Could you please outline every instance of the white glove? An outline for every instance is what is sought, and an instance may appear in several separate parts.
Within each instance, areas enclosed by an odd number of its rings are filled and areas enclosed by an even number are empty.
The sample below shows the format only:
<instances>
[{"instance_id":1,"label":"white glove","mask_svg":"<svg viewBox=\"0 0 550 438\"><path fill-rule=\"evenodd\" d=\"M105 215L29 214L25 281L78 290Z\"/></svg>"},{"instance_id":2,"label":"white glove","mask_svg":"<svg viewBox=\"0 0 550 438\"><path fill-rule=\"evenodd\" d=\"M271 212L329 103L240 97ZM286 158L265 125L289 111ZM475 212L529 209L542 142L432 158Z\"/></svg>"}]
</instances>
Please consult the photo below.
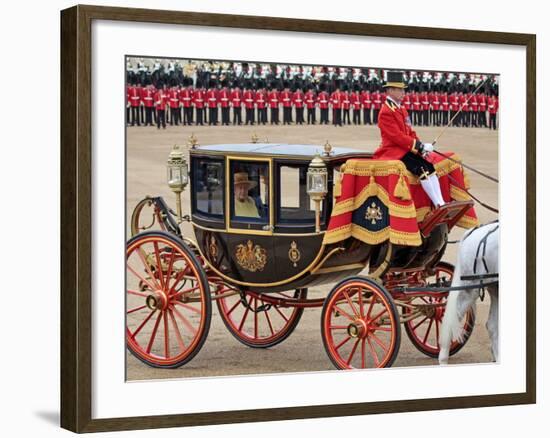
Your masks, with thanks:
<instances>
[{"instance_id":1,"label":"white glove","mask_svg":"<svg viewBox=\"0 0 550 438\"><path fill-rule=\"evenodd\" d=\"M424 143L423 146L423 153L425 154L429 154L427 153L433 152L434 148L432 144L430 143Z\"/></svg>"}]
</instances>

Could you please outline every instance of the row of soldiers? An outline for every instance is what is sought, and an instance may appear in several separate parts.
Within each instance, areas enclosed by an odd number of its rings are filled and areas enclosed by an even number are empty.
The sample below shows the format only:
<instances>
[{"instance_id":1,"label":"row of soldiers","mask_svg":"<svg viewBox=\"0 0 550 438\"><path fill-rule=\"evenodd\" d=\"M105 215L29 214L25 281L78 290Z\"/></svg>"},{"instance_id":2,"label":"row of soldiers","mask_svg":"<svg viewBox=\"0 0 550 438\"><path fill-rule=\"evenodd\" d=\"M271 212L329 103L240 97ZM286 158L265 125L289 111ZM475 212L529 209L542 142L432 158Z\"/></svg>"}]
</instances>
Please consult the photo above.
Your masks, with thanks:
<instances>
[{"instance_id":1,"label":"row of soldiers","mask_svg":"<svg viewBox=\"0 0 550 438\"><path fill-rule=\"evenodd\" d=\"M318 112L320 116L319 124L347 125L369 125L378 123L378 114L385 101L385 94L382 89L371 91L366 87L354 86L351 91L347 85L336 84L331 92L323 83L317 87L311 84L304 88L292 87L286 81L280 89L272 86L267 87L259 81L257 90L249 83L245 83L243 89L235 82L230 88L225 80L219 88L213 81L207 89L199 83L195 87L189 78L180 86L173 82L169 88L165 83L157 89L151 82L142 87L139 83L127 84L127 121L131 126L142 125L165 127L167 122L173 125L228 125L281 124L316 124ZM402 104L409 113L411 124L419 126L446 126L451 119L453 126L497 128L498 97L494 92L487 94L485 89L472 92L417 91L413 88L402 100ZM242 113L243 108L245 112L244 123Z\"/></svg>"}]
</instances>

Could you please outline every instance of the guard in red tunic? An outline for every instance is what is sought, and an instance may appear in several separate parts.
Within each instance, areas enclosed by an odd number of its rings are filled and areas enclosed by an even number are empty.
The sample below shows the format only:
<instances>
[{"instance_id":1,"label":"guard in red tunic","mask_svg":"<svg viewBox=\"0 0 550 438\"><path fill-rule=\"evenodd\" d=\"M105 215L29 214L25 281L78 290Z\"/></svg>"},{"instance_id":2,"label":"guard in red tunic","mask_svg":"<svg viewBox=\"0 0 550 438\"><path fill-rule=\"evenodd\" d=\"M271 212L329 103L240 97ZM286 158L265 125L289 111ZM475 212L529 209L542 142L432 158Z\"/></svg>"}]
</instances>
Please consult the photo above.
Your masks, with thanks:
<instances>
[{"instance_id":1,"label":"guard in red tunic","mask_svg":"<svg viewBox=\"0 0 550 438\"><path fill-rule=\"evenodd\" d=\"M391 160L401 160L409 171L419 177L421 185L432 201L434 206L438 207L445 204L442 196L438 178L433 165L423 158L433 151L433 145L428 143L422 143L412 128L410 118L407 111L401 104L405 91L406 85L403 81L403 72L390 70L387 74L387 81L384 86L387 91L387 98L380 111L378 124L382 141L380 146L374 153L374 159Z\"/></svg>"},{"instance_id":2,"label":"guard in red tunic","mask_svg":"<svg viewBox=\"0 0 550 438\"><path fill-rule=\"evenodd\" d=\"M269 90L267 97L269 106L271 114L271 119L270 124L274 124L279 125L279 92L277 89L277 83L273 81L270 85Z\"/></svg>"},{"instance_id":3,"label":"guard in red tunic","mask_svg":"<svg viewBox=\"0 0 550 438\"><path fill-rule=\"evenodd\" d=\"M483 91L478 97L478 118L480 126L487 128L487 119L486 115L487 107L487 95Z\"/></svg>"},{"instance_id":4,"label":"guard in red tunic","mask_svg":"<svg viewBox=\"0 0 550 438\"><path fill-rule=\"evenodd\" d=\"M222 125L229 126L230 120L230 92L227 86L227 81L225 78L222 82L222 88L219 92L218 98L221 109L222 117L221 121Z\"/></svg>"},{"instance_id":5,"label":"guard in red tunic","mask_svg":"<svg viewBox=\"0 0 550 438\"><path fill-rule=\"evenodd\" d=\"M413 118L412 123L417 126L420 126L422 123L421 113L422 109L420 94L415 90L411 96L413 112Z\"/></svg>"},{"instance_id":6,"label":"guard in red tunic","mask_svg":"<svg viewBox=\"0 0 550 438\"><path fill-rule=\"evenodd\" d=\"M166 86L161 83L159 85L159 89L155 92L154 97L154 104L157 115L156 114L157 128L160 129L161 123L164 130L166 127L165 111L166 107L166 99L167 93Z\"/></svg>"},{"instance_id":7,"label":"guard in red tunic","mask_svg":"<svg viewBox=\"0 0 550 438\"><path fill-rule=\"evenodd\" d=\"M335 91L331 94L330 98L330 102L332 107L332 116L333 114L332 121L334 126L342 126L342 110L341 112L342 104L342 94L339 87L339 85L337 82Z\"/></svg>"},{"instance_id":8,"label":"guard in red tunic","mask_svg":"<svg viewBox=\"0 0 550 438\"><path fill-rule=\"evenodd\" d=\"M423 91L421 94L420 98L422 110L422 125L425 126L429 126L429 114L430 104L429 97L427 91Z\"/></svg>"},{"instance_id":9,"label":"guard in red tunic","mask_svg":"<svg viewBox=\"0 0 550 438\"><path fill-rule=\"evenodd\" d=\"M253 91L251 83L247 82L245 85L245 89L243 94L243 98L245 109L245 125L249 124L254 125L255 121L254 113L255 107L255 92Z\"/></svg>"},{"instance_id":10,"label":"guard in red tunic","mask_svg":"<svg viewBox=\"0 0 550 438\"><path fill-rule=\"evenodd\" d=\"M366 125L372 125L371 116L372 100L370 91L369 91L367 82L364 85L364 89L361 93L361 101L363 109L363 123Z\"/></svg>"},{"instance_id":11,"label":"guard in red tunic","mask_svg":"<svg viewBox=\"0 0 550 438\"><path fill-rule=\"evenodd\" d=\"M196 111L196 118L195 125L204 125L204 116L203 112L205 107L206 95L201 82L197 82L197 87L193 95L193 103L195 107Z\"/></svg>"},{"instance_id":12,"label":"guard in red tunic","mask_svg":"<svg viewBox=\"0 0 550 438\"><path fill-rule=\"evenodd\" d=\"M305 100L307 111L307 124L316 125L316 107L317 97L314 90L314 87L311 83L308 87L308 90L305 95Z\"/></svg>"},{"instance_id":13,"label":"guard in red tunic","mask_svg":"<svg viewBox=\"0 0 550 438\"><path fill-rule=\"evenodd\" d=\"M292 117L291 113L292 107L292 94L289 89L289 83L285 81L284 86L284 90L280 94L280 101L282 102L283 110L283 125L292 123Z\"/></svg>"},{"instance_id":14,"label":"guard in red tunic","mask_svg":"<svg viewBox=\"0 0 550 438\"><path fill-rule=\"evenodd\" d=\"M192 78L188 78L184 80L184 86L180 92L180 101L183 107L183 116L184 114L183 123L185 125L191 125L193 122L193 95L194 91L192 85Z\"/></svg>"},{"instance_id":15,"label":"guard in red tunic","mask_svg":"<svg viewBox=\"0 0 550 438\"><path fill-rule=\"evenodd\" d=\"M140 107L141 97L140 89L139 89L134 82L129 88L128 93L128 97L130 104L132 112L132 117L131 126L135 125L140 126L139 107Z\"/></svg>"},{"instance_id":16,"label":"guard in red tunic","mask_svg":"<svg viewBox=\"0 0 550 438\"><path fill-rule=\"evenodd\" d=\"M328 116L329 108L329 96L326 90L326 84L322 83L319 87L320 91L318 98L319 105L320 111L320 124L325 124L326 126L329 122L329 114Z\"/></svg>"},{"instance_id":17,"label":"guard in red tunic","mask_svg":"<svg viewBox=\"0 0 550 438\"><path fill-rule=\"evenodd\" d=\"M267 94L265 88L264 82L260 79L258 82L258 86L259 88L256 93L255 98L255 102L257 110L258 120L258 124L267 125Z\"/></svg>"},{"instance_id":18,"label":"guard in red tunic","mask_svg":"<svg viewBox=\"0 0 550 438\"><path fill-rule=\"evenodd\" d=\"M179 93L174 82L172 82L172 85L168 93L168 104L170 108L170 125L174 125L179 126Z\"/></svg>"},{"instance_id":19,"label":"guard in red tunic","mask_svg":"<svg viewBox=\"0 0 550 438\"><path fill-rule=\"evenodd\" d=\"M446 127L449 121L449 98L447 92L442 92L440 96L441 104L442 125Z\"/></svg>"},{"instance_id":20,"label":"guard in red tunic","mask_svg":"<svg viewBox=\"0 0 550 438\"><path fill-rule=\"evenodd\" d=\"M207 104L209 109L208 124L211 125L217 125L218 121L218 91L216 87L216 83L214 81L210 81L208 90L206 94Z\"/></svg>"},{"instance_id":21,"label":"guard in red tunic","mask_svg":"<svg viewBox=\"0 0 550 438\"><path fill-rule=\"evenodd\" d=\"M350 96L350 103L352 108L353 114L353 125L361 125L361 102L360 89L359 85L355 85L353 91Z\"/></svg>"},{"instance_id":22,"label":"guard in red tunic","mask_svg":"<svg viewBox=\"0 0 550 438\"><path fill-rule=\"evenodd\" d=\"M142 89L142 101L145 108L145 126L153 126L153 117L152 117L154 102L153 103L154 97L154 93L152 84L148 83L145 88Z\"/></svg>"},{"instance_id":23,"label":"guard in red tunic","mask_svg":"<svg viewBox=\"0 0 550 438\"><path fill-rule=\"evenodd\" d=\"M303 125L304 121L304 116L303 112L305 97L304 92L298 86L293 94L292 99L295 110L296 120L296 124Z\"/></svg>"},{"instance_id":24,"label":"guard in red tunic","mask_svg":"<svg viewBox=\"0 0 550 438\"><path fill-rule=\"evenodd\" d=\"M343 118L342 123L346 125L346 119L349 126L351 124L350 115L351 100L347 85L343 85L343 92L341 93L342 111Z\"/></svg>"},{"instance_id":25,"label":"guard in red tunic","mask_svg":"<svg viewBox=\"0 0 550 438\"><path fill-rule=\"evenodd\" d=\"M499 105L498 97L497 95L493 95L489 97L487 101L488 105L489 119L489 128L492 129L496 130L497 128L497 116Z\"/></svg>"},{"instance_id":26,"label":"guard in red tunic","mask_svg":"<svg viewBox=\"0 0 550 438\"><path fill-rule=\"evenodd\" d=\"M478 127L478 99L476 94L471 94L471 97L469 103L471 111L470 112L471 125L474 127Z\"/></svg>"},{"instance_id":27,"label":"guard in red tunic","mask_svg":"<svg viewBox=\"0 0 550 438\"><path fill-rule=\"evenodd\" d=\"M238 82L233 82L233 89L231 92L231 105L233 109L233 125L242 125L242 93L239 87Z\"/></svg>"},{"instance_id":28,"label":"guard in red tunic","mask_svg":"<svg viewBox=\"0 0 550 438\"><path fill-rule=\"evenodd\" d=\"M456 91L455 91L450 95L449 99L450 111L450 116L453 121L452 126L457 128L460 124L460 115L456 116L456 114L460 108L460 97Z\"/></svg>"},{"instance_id":29,"label":"guard in red tunic","mask_svg":"<svg viewBox=\"0 0 550 438\"><path fill-rule=\"evenodd\" d=\"M470 123L470 111L469 104L467 101L468 97L467 93L459 93L459 100L460 106L459 110L461 110L460 114L461 122L461 126L465 127L469 127Z\"/></svg>"}]
</instances>

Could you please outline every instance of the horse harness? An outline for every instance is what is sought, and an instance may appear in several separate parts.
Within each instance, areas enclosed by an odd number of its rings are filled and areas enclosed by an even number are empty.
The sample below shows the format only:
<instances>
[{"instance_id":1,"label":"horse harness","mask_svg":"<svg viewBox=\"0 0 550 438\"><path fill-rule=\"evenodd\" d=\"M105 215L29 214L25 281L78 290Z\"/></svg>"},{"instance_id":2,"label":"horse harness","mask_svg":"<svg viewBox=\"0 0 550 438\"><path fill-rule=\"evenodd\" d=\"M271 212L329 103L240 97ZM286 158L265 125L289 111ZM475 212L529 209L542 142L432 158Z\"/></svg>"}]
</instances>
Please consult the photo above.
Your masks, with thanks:
<instances>
[{"instance_id":1,"label":"horse harness","mask_svg":"<svg viewBox=\"0 0 550 438\"><path fill-rule=\"evenodd\" d=\"M494 228L488 231L480 241L477 248L473 268L473 275L463 276L462 275L461 280L482 280L487 278L491 278L498 277L498 273L490 273L485 259L487 243L489 236L495 232L499 228L498 219L490 223L482 225L483 226L489 225L494 223L498 224ZM486 274L477 274L477 264L480 257L480 251L481 253L481 260L485 269ZM467 239L475 230L482 226L480 225L468 231L463 240L463 241ZM485 300L484 299L485 293L485 288L480 286L479 292L481 301Z\"/></svg>"}]
</instances>

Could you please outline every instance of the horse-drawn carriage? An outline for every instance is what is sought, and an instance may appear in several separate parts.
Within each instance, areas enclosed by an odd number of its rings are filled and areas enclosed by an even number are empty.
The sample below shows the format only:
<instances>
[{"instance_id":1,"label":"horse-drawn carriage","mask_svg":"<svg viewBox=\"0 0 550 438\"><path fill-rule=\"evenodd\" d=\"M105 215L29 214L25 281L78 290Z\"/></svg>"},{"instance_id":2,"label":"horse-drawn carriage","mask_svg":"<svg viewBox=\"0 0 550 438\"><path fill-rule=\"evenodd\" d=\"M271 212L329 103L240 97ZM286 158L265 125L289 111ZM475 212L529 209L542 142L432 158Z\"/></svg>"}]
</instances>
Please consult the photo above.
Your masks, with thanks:
<instances>
[{"instance_id":1,"label":"horse-drawn carriage","mask_svg":"<svg viewBox=\"0 0 550 438\"><path fill-rule=\"evenodd\" d=\"M326 146L250 143L252 144L197 146L193 142L189 150L189 173L185 153L175 146L168 163L168 183L177 196L177 211L173 211L161 197L146 197L135 206L130 223L132 236L127 244L127 349L140 360L154 367L175 368L187 363L200 351L209 331L213 300L230 334L248 347L265 348L281 343L295 330L305 308L322 307L321 330L324 346L332 364L341 369L391 366L398 354L402 325L416 349L431 357L437 357L439 330L454 266L442 261L450 229L455 225L472 226L477 222L471 201L459 185L467 185L461 169L444 160L435 164L448 205L434 210L415 177L398 161L376 161L367 152ZM464 317L465 340L452 344L451 355L463 346L475 324L472 311ZM326 297L308 297L308 288L329 283L335 284ZM180 193L190 181L190 214L182 215ZM183 235L180 225L187 220L194 230L194 239Z\"/></svg>"}]
</instances>

